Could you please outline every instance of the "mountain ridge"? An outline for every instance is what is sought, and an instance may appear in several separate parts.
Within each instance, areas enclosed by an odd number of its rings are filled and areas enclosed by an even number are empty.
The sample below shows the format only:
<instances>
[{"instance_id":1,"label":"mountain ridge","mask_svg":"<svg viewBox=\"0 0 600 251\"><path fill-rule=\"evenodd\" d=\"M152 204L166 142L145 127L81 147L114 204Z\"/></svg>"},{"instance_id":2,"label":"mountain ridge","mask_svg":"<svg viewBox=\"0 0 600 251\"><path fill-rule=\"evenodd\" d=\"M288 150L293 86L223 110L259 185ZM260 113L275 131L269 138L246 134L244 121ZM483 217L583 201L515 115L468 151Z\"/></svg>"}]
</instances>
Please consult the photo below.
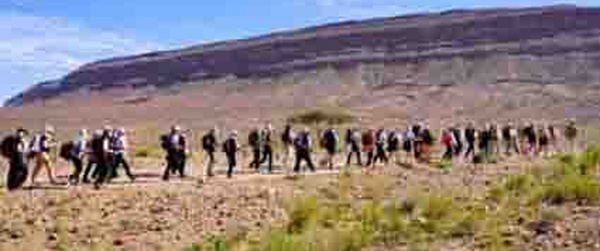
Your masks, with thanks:
<instances>
[{"instance_id":1,"label":"mountain ridge","mask_svg":"<svg viewBox=\"0 0 600 251\"><path fill-rule=\"evenodd\" d=\"M453 10L436 13L422 13L385 18L376 18L359 21L354 20L274 33L242 39L218 42L188 47L182 49L153 52L137 55L107 59L87 64L57 80L43 82L8 100L5 106L21 106L56 97L84 89L97 90L124 87L134 89L152 86L159 87L182 83L231 77L238 78L250 78L276 76L284 73L326 67L341 68L373 63L405 64L426 61L483 58L495 56L509 56L546 58L558 55L561 64L565 64L575 53L577 58L586 61L586 65L594 65L598 60L600 52L600 29L594 25L600 21L600 7L580 7L569 5L523 8L497 8L474 10ZM565 82L581 82L576 75L576 81L565 77ZM517 74L516 79L530 77ZM592 80L596 83L596 77L583 76ZM415 77L415 82L427 82ZM506 75L497 77L506 79Z\"/></svg>"}]
</instances>

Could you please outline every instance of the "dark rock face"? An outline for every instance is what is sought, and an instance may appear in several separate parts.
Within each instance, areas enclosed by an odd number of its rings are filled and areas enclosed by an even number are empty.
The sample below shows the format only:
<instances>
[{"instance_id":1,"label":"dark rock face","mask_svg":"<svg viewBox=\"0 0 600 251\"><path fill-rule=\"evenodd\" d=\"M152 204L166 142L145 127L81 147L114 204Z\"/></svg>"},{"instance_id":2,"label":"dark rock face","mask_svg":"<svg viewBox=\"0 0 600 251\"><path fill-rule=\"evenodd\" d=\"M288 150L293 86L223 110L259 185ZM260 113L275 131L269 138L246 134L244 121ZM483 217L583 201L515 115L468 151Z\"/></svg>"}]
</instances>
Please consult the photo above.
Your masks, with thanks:
<instances>
[{"instance_id":1,"label":"dark rock face","mask_svg":"<svg viewBox=\"0 0 600 251\"><path fill-rule=\"evenodd\" d=\"M526 58L535 65L540 61L535 77L553 71L551 60L562 66L572 61L585 61L585 68L600 64L600 8L582 8L571 6L550 7L518 9L495 9L472 11L464 10L339 23L252 38L191 47L179 50L157 52L142 55L105 60L86 65L59 80L39 84L8 101L6 106L18 106L80 90L103 90L117 87L138 88L166 86L181 83L235 76L239 78L272 76L283 73L326 67L345 67L371 63L408 64L416 65L425 62L461 59L472 60L484 59L494 56L515 56L521 59ZM561 82L595 82L600 80L600 74L592 75L582 70L565 76L559 75L552 78ZM528 82L543 82L548 79L520 75L516 73L511 78L526 78ZM510 78L498 81L511 82Z\"/></svg>"}]
</instances>

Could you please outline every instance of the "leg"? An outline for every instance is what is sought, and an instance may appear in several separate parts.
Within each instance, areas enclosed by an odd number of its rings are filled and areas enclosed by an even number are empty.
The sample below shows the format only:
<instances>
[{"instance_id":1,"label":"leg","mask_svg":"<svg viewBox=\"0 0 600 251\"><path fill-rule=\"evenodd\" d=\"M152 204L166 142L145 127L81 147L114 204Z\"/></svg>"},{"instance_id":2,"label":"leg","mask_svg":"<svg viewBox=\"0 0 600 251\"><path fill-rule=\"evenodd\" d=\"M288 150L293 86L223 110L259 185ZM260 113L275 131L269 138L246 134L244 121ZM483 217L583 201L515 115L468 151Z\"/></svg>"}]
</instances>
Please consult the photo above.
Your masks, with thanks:
<instances>
[{"instance_id":1,"label":"leg","mask_svg":"<svg viewBox=\"0 0 600 251\"><path fill-rule=\"evenodd\" d=\"M75 157L71 159L71 160L75 169L74 173L69 177L69 181L74 184L78 184L79 182L79 181L83 167L83 163L82 159L78 157Z\"/></svg>"},{"instance_id":2,"label":"leg","mask_svg":"<svg viewBox=\"0 0 600 251\"><path fill-rule=\"evenodd\" d=\"M269 146L268 149L268 154L269 158L268 163L268 172L271 173L272 173L273 161L273 150L271 146Z\"/></svg>"},{"instance_id":3,"label":"leg","mask_svg":"<svg viewBox=\"0 0 600 251\"><path fill-rule=\"evenodd\" d=\"M174 168L173 162L173 158L172 153L168 153L166 159L167 163L164 171L162 179L166 181L169 180L169 177L171 173Z\"/></svg>"},{"instance_id":4,"label":"leg","mask_svg":"<svg viewBox=\"0 0 600 251\"><path fill-rule=\"evenodd\" d=\"M305 151L304 155L305 161L306 161L308 166L311 171L311 172L315 172L316 170L314 164L313 164L311 156L309 151Z\"/></svg>"},{"instance_id":5,"label":"leg","mask_svg":"<svg viewBox=\"0 0 600 251\"><path fill-rule=\"evenodd\" d=\"M211 151L207 151L208 160L207 169L207 173L206 173L208 177L212 177L214 176L213 171L214 157L214 153Z\"/></svg>"},{"instance_id":6,"label":"leg","mask_svg":"<svg viewBox=\"0 0 600 251\"><path fill-rule=\"evenodd\" d=\"M42 167L42 165L41 154L37 153L38 154L35 154L33 158L34 160L34 167L32 171L31 178L31 184L34 185L36 184L36 179Z\"/></svg>"},{"instance_id":7,"label":"leg","mask_svg":"<svg viewBox=\"0 0 600 251\"><path fill-rule=\"evenodd\" d=\"M98 188L103 184L108 177L109 173L107 162L109 160L102 158L100 158L97 163L98 176L94 183L95 187Z\"/></svg>"},{"instance_id":8,"label":"leg","mask_svg":"<svg viewBox=\"0 0 600 251\"><path fill-rule=\"evenodd\" d=\"M130 166L127 160L123 154L119 154L120 161L125 171L127 176L128 176L131 181L134 181L135 179L135 177L131 171Z\"/></svg>"},{"instance_id":9,"label":"leg","mask_svg":"<svg viewBox=\"0 0 600 251\"><path fill-rule=\"evenodd\" d=\"M295 163L294 167L294 171L295 173L299 173L300 171L300 164L302 156L302 155L300 150L296 150Z\"/></svg>"},{"instance_id":10,"label":"leg","mask_svg":"<svg viewBox=\"0 0 600 251\"><path fill-rule=\"evenodd\" d=\"M96 162L94 161L88 161L88 162L85 169L83 176L83 182L85 183L89 183L89 176L92 169L96 164Z\"/></svg>"}]
</instances>

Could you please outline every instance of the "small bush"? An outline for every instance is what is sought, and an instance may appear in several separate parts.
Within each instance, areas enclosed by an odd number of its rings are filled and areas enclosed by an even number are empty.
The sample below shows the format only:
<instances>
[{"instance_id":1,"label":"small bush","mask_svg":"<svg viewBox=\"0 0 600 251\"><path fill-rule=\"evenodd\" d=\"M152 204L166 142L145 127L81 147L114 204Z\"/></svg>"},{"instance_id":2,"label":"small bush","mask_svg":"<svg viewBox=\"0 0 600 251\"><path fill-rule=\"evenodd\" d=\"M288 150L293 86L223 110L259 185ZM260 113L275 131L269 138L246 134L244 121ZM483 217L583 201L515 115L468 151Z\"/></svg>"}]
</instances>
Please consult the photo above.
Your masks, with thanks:
<instances>
[{"instance_id":1,"label":"small bush","mask_svg":"<svg viewBox=\"0 0 600 251\"><path fill-rule=\"evenodd\" d=\"M145 146L140 146L135 148L133 152L133 156L137 158L159 158L163 156L163 150L158 146L147 145Z\"/></svg>"},{"instance_id":2,"label":"small bush","mask_svg":"<svg viewBox=\"0 0 600 251\"><path fill-rule=\"evenodd\" d=\"M297 114L293 115L286 120L290 123L299 124L320 124L324 123L332 125L337 125L349 123L355 121L355 116L348 112L342 109L314 109Z\"/></svg>"},{"instance_id":3,"label":"small bush","mask_svg":"<svg viewBox=\"0 0 600 251\"><path fill-rule=\"evenodd\" d=\"M591 204L597 204L600 200L600 183L592 177L589 176L572 174L563 176L558 179L548 183L543 190L543 199L551 203L557 204L574 201Z\"/></svg>"},{"instance_id":4,"label":"small bush","mask_svg":"<svg viewBox=\"0 0 600 251\"><path fill-rule=\"evenodd\" d=\"M293 201L291 207L287 209L290 218L287 227L287 231L290 233L299 233L303 231L309 227L314 225L318 219L319 210L320 206L317 199L313 197L309 197L305 198L299 198Z\"/></svg>"}]
</instances>

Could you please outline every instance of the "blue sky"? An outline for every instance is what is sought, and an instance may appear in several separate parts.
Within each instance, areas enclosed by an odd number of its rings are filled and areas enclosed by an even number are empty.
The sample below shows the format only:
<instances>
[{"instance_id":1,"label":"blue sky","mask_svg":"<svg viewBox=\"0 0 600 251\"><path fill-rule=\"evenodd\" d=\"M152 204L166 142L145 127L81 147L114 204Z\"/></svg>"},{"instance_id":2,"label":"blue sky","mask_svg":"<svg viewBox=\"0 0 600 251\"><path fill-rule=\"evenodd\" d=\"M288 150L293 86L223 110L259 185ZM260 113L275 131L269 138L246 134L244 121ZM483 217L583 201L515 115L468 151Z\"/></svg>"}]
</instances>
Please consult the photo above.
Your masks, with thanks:
<instances>
[{"instance_id":1,"label":"blue sky","mask_svg":"<svg viewBox=\"0 0 600 251\"><path fill-rule=\"evenodd\" d=\"M429 12L460 8L539 6L555 4L575 4L585 6L600 6L600 0L553 1L549 0L522 0L507 4L508 1L492 0L336 0L223 0L216 1L198 0L98 0L93 1L71 0L0 0L0 101L40 81L58 78L85 63L114 56L132 54L161 49L168 49L214 41L258 35L271 32L343 20L397 15L415 12Z\"/></svg>"}]
</instances>

